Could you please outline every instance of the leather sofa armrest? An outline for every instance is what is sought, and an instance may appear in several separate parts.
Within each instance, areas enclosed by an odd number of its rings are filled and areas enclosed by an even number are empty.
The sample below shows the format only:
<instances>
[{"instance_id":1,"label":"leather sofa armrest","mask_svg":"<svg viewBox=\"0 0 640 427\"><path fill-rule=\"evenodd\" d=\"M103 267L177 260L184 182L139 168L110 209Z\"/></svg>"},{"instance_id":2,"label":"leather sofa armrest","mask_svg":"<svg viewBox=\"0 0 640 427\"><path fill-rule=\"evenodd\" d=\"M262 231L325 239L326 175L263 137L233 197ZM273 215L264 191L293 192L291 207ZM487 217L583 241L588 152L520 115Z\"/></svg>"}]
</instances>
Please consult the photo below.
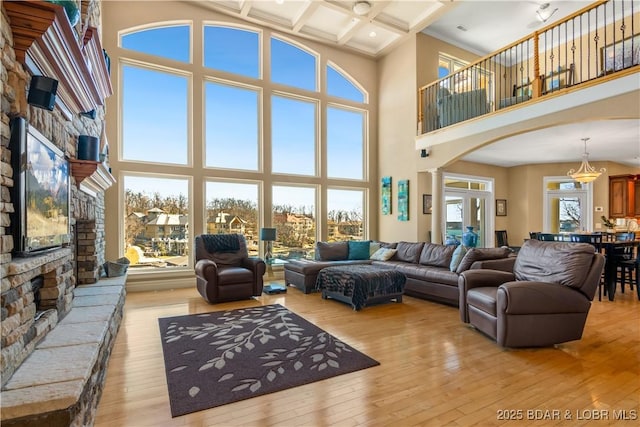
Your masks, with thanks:
<instances>
[{"instance_id":1,"label":"leather sofa armrest","mask_svg":"<svg viewBox=\"0 0 640 427\"><path fill-rule=\"evenodd\" d=\"M201 259L196 262L195 268L195 272L196 276L200 277L208 282L215 283L217 282L217 273L218 269L217 265L214 261L207 259Z\"/></svg>"},{"instance_id":2,"label":"leather sofa armrest","mask_svg":"<svg viewBox=\"0 0 640 427\"><path fill-rule=\"evenodd\" d=\"M510 256L505 258L477 261L475 261L469 269L483 269L498 270L508 272L512 272L515 264L516 258L515 256Z\"/></svg>"},{"instance_id":3,"label":"leather sofa armrest","mask_svg":"<svg viewBox=\"0 0 640 427\"><path fill-rule=\"evenodd\" d=\"M256 257L251 257L243 259L242 266L249 269L255 273L257 277L261 277L265 274L266 270L266 264L262 258Z\"/></svg>"},{"instance_id":4,"label":"leather sofa armrest","mask_svg":"<svg viewBox=\"0 0 640 427\"><path fill-rule=\"evenodd\" d=\"M509 315L528 314L526 315L539 314L582 313L588 312L591 304L589 299L579 291L571 287L555 283L526 281L515 281L502 284L498 289L497 296L497 308L498 316L502 313Z\"/></svg>"},{"instance_id":5,"label":"leather sofa armrest","mask_svg":"<svg viewBox=\"0 0 640 427\"><path fill-rule=\"evenodd\" d=\"M515 281L515 276L512 272L508 272L499 270L483 269L473 269L462 272L459 276L458 283L461 293L463 289L466 291L473 288L480 287L497 287L506 282Z\"/></svg>"},{"instance_id":6,"label":"leather sofa armrest","mask_svg":"<svg viewBox=\"0 0 640 427\"><path fill-rule=\"evenodd\" d=\"M474 269L468 270L461 273L458 278L459 304L459 310L461 321L465 323L469 323L468 311L466 301L467 291L474 288L483 287L497 287L504 283L515 280L515 275L509 272L485 269Z\"/></svg>"}]
</instances>

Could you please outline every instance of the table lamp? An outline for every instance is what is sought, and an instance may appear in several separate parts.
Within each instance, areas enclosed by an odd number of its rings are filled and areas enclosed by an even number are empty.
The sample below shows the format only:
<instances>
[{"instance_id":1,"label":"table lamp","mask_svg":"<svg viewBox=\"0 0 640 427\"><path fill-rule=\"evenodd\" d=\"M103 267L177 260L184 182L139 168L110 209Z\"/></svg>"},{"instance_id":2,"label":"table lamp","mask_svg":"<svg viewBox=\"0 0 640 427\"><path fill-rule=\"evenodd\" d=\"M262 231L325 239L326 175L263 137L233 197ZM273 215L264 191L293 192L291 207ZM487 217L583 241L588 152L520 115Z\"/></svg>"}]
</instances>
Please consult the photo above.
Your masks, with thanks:
<instances>
[{"instance_id":1,"label":"table lamp","mask_svg":"<svg viewBox=\"0 0 640 427\"><path fill-rule=\"evenodd\" d=\"M265 260L267 263L271 261L273 257L272 252L272 242L276 240L276 228L261 228L260 233L260 240L265 241Z\"/></svg>"}]
</instances>

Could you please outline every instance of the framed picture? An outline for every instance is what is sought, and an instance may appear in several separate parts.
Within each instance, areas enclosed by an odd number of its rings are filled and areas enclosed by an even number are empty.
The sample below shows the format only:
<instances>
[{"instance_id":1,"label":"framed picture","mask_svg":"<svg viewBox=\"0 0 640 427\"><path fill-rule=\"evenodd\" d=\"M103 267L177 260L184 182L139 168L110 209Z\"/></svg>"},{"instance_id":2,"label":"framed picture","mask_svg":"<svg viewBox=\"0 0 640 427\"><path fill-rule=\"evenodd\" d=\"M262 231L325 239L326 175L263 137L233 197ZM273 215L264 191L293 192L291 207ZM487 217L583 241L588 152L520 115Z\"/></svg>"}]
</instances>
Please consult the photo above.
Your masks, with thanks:
<instances>
[{"instance_id":1,"label":"framed picture","mask_svg":"<svg viewBox=\"0 0 640 427\"><path fill-rule=\"evenodd\" d=\"M423 214L431 214L432 212L432 195L428 194L423 194Z\"/></svg>"},{"instance_id":2,"label":"framed picture","mask_svg":"<svg viewBox=\"0 0 640 427\"><path fill-rule=\"evenodd\" d=\"M507 216L507 203L506 199L496 199L496 216Z\"/></svg>"},{"instance_id":3,"label":"framed picture","mask_svg":"<svg viewBox=\"0 0 640 427\"><path fill-rule=\"evenodd\" d=\"M388 176L381 178L382 185L381 188L381 197L382 215L388 215L392 213L392 202L391 204L392 190L391 186L392 184L392 178Z\"/></svg>"},{"instance_id":4,"label":"framed picture","mask_svg":"<svg viewBox=\"0 0 640 427\"><path fill-rule=\"evenodd\" d=\"M409 180L400 180L398 183L398 221L409 221Z\"/></svg>"},{"instance_id":5,"label":"framed picture","mask_svg":"<svg viewBox=\"0 0 640 427\"><path fill-rule=\"evenodd\" d=\"M601 48L601 71L604 73L608 73L624 69L640 63L640 35L636 35Z\"/></svg>"}]
</instances>

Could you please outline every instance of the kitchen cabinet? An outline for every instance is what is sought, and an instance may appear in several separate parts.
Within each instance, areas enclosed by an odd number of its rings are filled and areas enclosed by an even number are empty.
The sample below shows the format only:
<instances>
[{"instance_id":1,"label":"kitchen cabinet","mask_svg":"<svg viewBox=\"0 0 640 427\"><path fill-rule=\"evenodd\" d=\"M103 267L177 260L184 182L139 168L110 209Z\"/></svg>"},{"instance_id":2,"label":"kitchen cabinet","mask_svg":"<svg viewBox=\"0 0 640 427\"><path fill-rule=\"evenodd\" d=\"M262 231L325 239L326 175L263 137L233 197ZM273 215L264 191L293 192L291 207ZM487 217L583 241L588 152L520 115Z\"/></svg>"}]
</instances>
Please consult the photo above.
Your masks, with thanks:
<instances>
[{"instance_id":1,"label":"kitchen cabinet","mask_svg":"<svg viewBox=\"0 0 640 427\"><path fill-rule=\"evenodd\" d=\"M609 218L640 217L640 175L618 175L609 177Z\"/></svg>"}]
</instances>

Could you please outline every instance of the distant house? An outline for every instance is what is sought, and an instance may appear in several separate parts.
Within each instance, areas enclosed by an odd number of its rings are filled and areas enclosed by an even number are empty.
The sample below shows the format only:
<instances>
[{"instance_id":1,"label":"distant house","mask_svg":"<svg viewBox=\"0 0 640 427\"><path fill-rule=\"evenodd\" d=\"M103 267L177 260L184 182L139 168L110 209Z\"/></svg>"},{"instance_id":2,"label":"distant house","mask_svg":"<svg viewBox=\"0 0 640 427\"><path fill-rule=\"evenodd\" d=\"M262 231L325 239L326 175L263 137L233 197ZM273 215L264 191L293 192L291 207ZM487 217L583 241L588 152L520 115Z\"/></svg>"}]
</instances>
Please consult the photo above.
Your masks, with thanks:
<instances>
[{"instance_id":1,"label":"distant house","mask_svg":"<svg viewBox=\"0 0 640 427\"><path fill-rule=\"evenodd\" d=\"M327 232L329 240L344 240L361 239L363 235L363 226L361 221L344 221L338 222L332 221L328 221L327 224L328 229Z\"/></svg>"},{"instance_id":2,"label":"distant house","mask_svg":"<svg viewBox=\"0 0 640 427\"><path fill-rule=\"evenodd\" d=\"M207 221L207 233L212 234L216 234L237 233L245 235L246 233L247 222L240 217L223 212L219 212L213 221Z\"/></svg>"},{"instance_id":3,"label":"distant house","mask_svg":"<svg viewBox=\"0 0 640 427\"><path fill-rule=\"evenodd\" d=\"M161 213L148 220L145 226L145 230L144 234L146 238L155 238L184 239L187 237L188 221L187 215L179 214L169 214Z\"/></svg>"},{"instance_id":4,"label":"distant house","mask_svg":"<svg viewBox=\"0 0 640 427\"><path fill-rule=\"evenodd\" d=\"M300 235L306 235L308 231L312 230L314 227L314 219L309 216L300 214L282 213L275 213L274 216L274 222L277 224L286 224L290 226Z\"/></svg>"},{"instance_id":5,"label":"distant house","mask_svg":"<svg viewBox=\"0 0 640 427\"><path fill-rule=\"evenodd\" d=\"M144 214L139 212L132 212L128 218L141 222L144 227L142 234L135 237L147 240L158 239L165 239L180 240L188 238L188 216L184 214L166 214L162 209L156 208L152 208Z\"/></svg>"}]
</instances>

